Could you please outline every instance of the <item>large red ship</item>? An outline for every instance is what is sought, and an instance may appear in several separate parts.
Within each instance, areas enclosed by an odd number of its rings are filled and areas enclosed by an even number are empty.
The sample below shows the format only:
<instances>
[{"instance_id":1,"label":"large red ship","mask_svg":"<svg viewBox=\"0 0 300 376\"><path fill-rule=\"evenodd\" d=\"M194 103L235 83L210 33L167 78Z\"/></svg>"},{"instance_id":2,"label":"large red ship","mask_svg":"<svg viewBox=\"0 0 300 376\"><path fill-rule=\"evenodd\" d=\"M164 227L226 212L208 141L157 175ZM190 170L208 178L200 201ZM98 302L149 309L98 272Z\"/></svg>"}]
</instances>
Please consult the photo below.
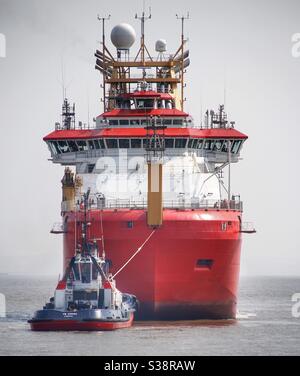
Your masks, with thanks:
<instances>
[{"instance_id":1,"label":"large red ship","mask_svg":"<svg viewBox=\"0 0 300 376\"><path fill-rule=\"evenodd\" d=\"M96 69L102 73L103 100L104 112L95 119L92 127L75 122L75 108L65 98L61 123L56 123L55 130L44 138L49 147L53 162L67 167L62 182L62 225L53 229L53 233L63 233L64 263L65 268L73 256L76 244L82 235L82 221L79 198L82 193L91 190L89 206L89 238L95 240L111 262L112 274L117 275L120 289L136 295L140 303L138 315L140 319L230 319L236 317L242 233L244 229L240 197L232 194L230 180L230 165L239 161L240 152L247 136L235 129L235 123L228 121L223 105L216 112L209 110L198 125L184 109L185 72L190 63L184 32L184 17L182 17L182 31L180 47L173 55L167 54L166 41L158 40L155 47L157 57L151 55L145 43L145 22L147 18L144 13L140 18L142 29L139 47L132 58L131 53L136 37L134 29L129 24L120 24L112 29L111 40L116 49L116 53L111 52L107 46L105 35L105 18L100 19L103 23L102 51L96 51Z\"/></svg>"}]
</instances>

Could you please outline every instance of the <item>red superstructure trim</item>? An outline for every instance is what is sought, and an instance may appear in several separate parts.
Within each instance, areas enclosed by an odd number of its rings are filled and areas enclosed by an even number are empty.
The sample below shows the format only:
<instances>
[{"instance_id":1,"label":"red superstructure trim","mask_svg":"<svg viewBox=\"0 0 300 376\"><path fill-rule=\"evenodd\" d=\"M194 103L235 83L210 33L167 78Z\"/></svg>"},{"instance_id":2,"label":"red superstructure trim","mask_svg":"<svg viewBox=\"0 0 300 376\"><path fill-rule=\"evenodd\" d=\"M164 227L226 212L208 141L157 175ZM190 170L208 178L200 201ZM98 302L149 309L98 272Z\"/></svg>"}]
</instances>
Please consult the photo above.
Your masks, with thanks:
<instances>
[{"instance_id":1,"label":"red superstructure trim","mask_svg":"<svg viewBox=\"0 0 300 376\"><path fill-rule=\"evenodd\" d=\"M83 139L106 138L143 138L147 137L147 131L143 128L104 128L106 129L80 130L57 130L51 133L44 138L44 141L71 139ZM165 137L191 138L224 139L246 139L249 137L233 128L227 129L206 129L184 128L167 128L164 132Z\"/></svg>"},{"instance_id":2,"label":"red superstructure trim","mask_svg":"<svg viewBox=\"0 0 300 376\"><path fill-rule=\"evenodd\" d=\"M57 290L65 290L66 288L66 281L59 281L57 286L56 289Z\"/></svg>"}]
</instances>

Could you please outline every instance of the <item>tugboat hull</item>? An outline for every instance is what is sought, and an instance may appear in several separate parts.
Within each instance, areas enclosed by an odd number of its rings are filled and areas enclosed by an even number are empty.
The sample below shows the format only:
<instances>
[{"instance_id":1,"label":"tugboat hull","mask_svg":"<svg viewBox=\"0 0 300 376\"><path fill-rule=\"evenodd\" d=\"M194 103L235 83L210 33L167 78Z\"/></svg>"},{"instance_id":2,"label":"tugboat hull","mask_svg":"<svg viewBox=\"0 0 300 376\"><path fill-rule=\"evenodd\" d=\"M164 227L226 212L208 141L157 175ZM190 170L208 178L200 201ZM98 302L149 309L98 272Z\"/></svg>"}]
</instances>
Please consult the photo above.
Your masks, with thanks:
<instances>
[{"instance_id":1,"label":"tugboat hull","mask_svg":"<svg viewBox=\"0 0 300 376\"><path fill-rule=\"evenodd\" d=\"M69 317L53 319L41 318L36 317L28 321L33 331L108 331L125 328L128 328L132 326L134 316L132 312L126 318L118 319L114 319L80 318L75 316L77 315L72 315Z\"/></svg>"}]
</instances>

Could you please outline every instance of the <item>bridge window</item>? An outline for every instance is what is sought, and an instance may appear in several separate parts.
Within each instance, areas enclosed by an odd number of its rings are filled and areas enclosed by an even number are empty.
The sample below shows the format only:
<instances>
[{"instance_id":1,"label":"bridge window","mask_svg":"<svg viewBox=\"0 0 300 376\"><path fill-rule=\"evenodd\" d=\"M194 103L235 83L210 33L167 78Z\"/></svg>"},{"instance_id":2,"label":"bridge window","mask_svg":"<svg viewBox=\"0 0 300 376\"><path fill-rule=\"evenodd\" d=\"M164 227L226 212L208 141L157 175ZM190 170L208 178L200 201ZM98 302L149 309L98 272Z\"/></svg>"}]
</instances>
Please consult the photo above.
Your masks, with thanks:
<instances>
[{"instance_id":1,"label":"bridge window","mask_svg":"<svg viewBox=\"0 0 300 376\"><path fill-rule=\"evenodd\" d=\"M60 154L61 152L58 146L58 143L55 141L54 141L49 144L52 146L52 150L54 154Z\"/></svg>"},{"instance_id":2,"label":"bridge window","mask_svg":"<svg viewBox=\"0 0 300 376\"><path fill-rule=\"evenodd\" d=\"M164 119L163 122L164 125L172 125L172 119Z\"/></svg>"},{"instance_id":3,"label":"bridge window","mask_svg":"<svg viewBox=\"0 0 300 376\"><path fill-rule=\"evenodd\" d=\"M226 152L227 154L228 150L228 142L229 141L225 140L222 147L222 152Z\"/></svg>"},{"instance_id":4,"label":"bridge window","mask_svg":"<svg viewBox=\"0 0 300 376\"><path fill-rule=\"evenodd\" d=\"M106 142L107 148L118 148L118 144L117 139L107 139Z\"/></svg>"},{"instance_id":5,"label":"bridge window","mask_svg":"<svg viewBox=\"0 0 300 376\"><path fill-rule=\"evenodd\" d=\"M148 124L148 120L146 119L142 119L141 122L142 127L143 126L147 126Z\"/></svg>"},{"instance_id":6,"label":"bridge window","mask_svg":"<svg viewBox=\"0 0 300 376\"><path fill-rule=\"evenodd\" d=\"M136 108L139 109L149 109L154 108L154 99L137 99L136 102Z\"/></svg>"},{"instance_id":7,"label":"bridge window","mask_svg":"<svg viewBox=\"0 0 300 376\"><path fill-rule=\"evenodd\" d=\"M139 139L131 139L131 148L137 149L135 148L141 148L141 141L143 140Z\"/></svg>"},{"instance_id":8,"label":"bridge window","mask_svg":"<svg viewBox=\"0 0 300 376\"><path fill-rule=\"evenodd\" d=\"M77 145L75 141L68 141L68 145L69 145L70 152L77 152L78 150L78 149Z\"/></svg>"},{"instance_id":9,"label":"bridge window","mask_svg":"<svg viewBox=\"0 0 300 376\"><path fill-rule=\"evenodd\" d=\"M168 148L173 148L174 146L174 139L168 138L166 138L165 141L165 147Z\"/></svg>"},{"instance_id":10,"label":"bridge window","mask_svg":"<svg viewBox=\"0 0 300 376\"><path fill-rule=\"evenodd\" d=\"M119 124L119 121L117 120L109 120L109 125L116 126L120 125Z\"/></svg>"},{"instance_id":11,"label":"bridge window","mask_svg":"<svg viewBox=\"0 0 300 376\"><path fill-rule=\"evenodd\" d=\"M130 120L130 125L135 126L139 126L140 124L140 120L138 119L133 119L135 120Z\"/></svg>"},{"instance_id":12,"label":"bridge window","mask_svg":"<svg viewBox=\"0 0 300 376\"><path fill-rule=\"evenodd\" d=\"M235 154L237 154L240 148L241 142L242 141L238 140L236 141L235 141L232 143L231 152Z\"/></svg>"},{"instance_id":13,"label":"bridge window","mask_svg":"<svg viewBox=\"0 0 300 376\"><path fill-rule=\"evenodd\" d=\"M200 140L196 140L198 141L194 140L196 141L194 145L194 148L201 149L203 145L203 141L201 138Z\"/></svg>"},{"instance_id":14,"label":"bridge window","mask_svg":"<svg viewBox=\"0 0 300 376\"><path fill-rule=\"evenodd\" d=\"M81 151L87 151L88 149L88 147L86 141L80 140L81 141L77 141L78 150Z\"/></svg>"},{"instance_id":15,"label":"bridge window","mask_svg":"<svg viewBox=\"0 0 300 376\"><path fill-rule=\"evenodd\" d=\"M96 149L105 149L104 139L103 141L103 139L99 139L97 140L93 140L94 144Z\"/></svg>"},{"instance_id":16,"label":"bridge window","mask_svg":"<svg viewBox=\"0 0 300 376\"><path fill-rule=\"evenodd\" d=\"M94 140L94 144L96 149L100 149L99 141L98 140Z\"/></svg>"},{"instance_id":17,"label":"bridge window","mask_svg":"<svg viewBox=\"0 0 300 376\"><path fill-rule=\"evenodd\" d=\"M80 264L81 274L81 279L82 283L90 283L91 281L91 268L92 264L90 263L82 263Z\"/></svg>"},{"instance_id":18,"label":"bridge window","mask_svg":"<svg viewBox=\"0 0 300 376\"><path fill-rule=\"evenodd\" d=\"M225 142L221 140L216 140L213 148L213 151L221 151L223 143Z\"/></svg>"},{"instance_id":19,"label":"bridge window","mask_svg":"<svg viewBox=\"0 0 300 376\"><path fill-rule=\"evenodd\" d=\"M187 140L188 139L175 139L175 148L185 148Z\"/></svg>"},{"instance_id":20,"label":"bridge window","mask_svg":"<svg viewBox=\"0 0 300 376\"><path fill-rule=\"evenodd\" d=\"M69 147L67 141L58 141L58 144L60 149L62 153L66 153L69 152Z\"/></svg>"},{"instance_id":21,"label":"bridge window","mask_svg":"<svg viewBox=\"0 0 300 376\"><path fill-rule=\"evenodd\" d=\"M182 125L183 124L183 120L181 119L174 119L173 121L173 125Z\"/></svg>"},{"instance_id":22,"label":"bridge window","mask_svg":"<svg viewBox=\"0 0 300 376\"><path fill-rule=\"evenodd\" d=\"M90 150L94 150L95 148L95 146L92 140L89 140L88 142L89 148Z\"/></svg>"},{"instance_id":23,"label":"bridge window","mask_svg":"<svg viewBox=\"0 0 300 376\"><path fill-rule=\"evenodd\" d=\"M172 109L173 108L172 101L171 100L167 100L166 99L165 104L166 109Z\"/></svg>"},{"instance_id":24,"label":"bridge window","mask_svg":"<svg viewBox=\"0 0 300 376\"><path fill-rule=\"evenodd\" d=\"M117 108L122 109L129 109L131 108L131 104L130 100L118 99L116 101Z\"/></svg>"},{"instance_id":25,"label":"bridge window","mask_svg":"<svg viewBox=\"0 0 300 376\"><path fill-rule=\"evenodd\" d=\"M73 269L73 275L75 280L79 280L80 278L80 274L78 264L74 264L72 271Z\"/></svg>"},{"instance_id":26,"label":"bridge window","mask_svg":"<svg viewBox=\"0 0 300 376\"><path fill-rule=\"evenodd\" d=\"M99 139L98 141L101 149L105 149L105 144L103 139Z\"/></svg>"},{"instance_id":27,"label":"bridge window","mask_svg":"<svg viewBox=\"0 0 300 376\"><path fill-rule=\"evenodd\" d=\"M119 139L119 148L129 148L130 146L130 144L129 139Z\"/></svg>"},{"instance_id":28,"label":"bridge window","mask_svg":"<svg viewBox=\"0 0 300 376\"><path fill-rule=\"evenodd\" d=\"M204 150L208 151L212 150L214 142L213 140L206 140L204 144Z\"/></svg>"},{"instance_id":29,"label":"bridge window","mask_svg":"<svg viewBox=\"0 0 300 376\"><path fill-rule=\"evenodd\" d=\"M164 108L165 105L164 102L165 101L159 100L157 102L157 108L159 109Z\"/></svg>"},{"instance_id":30,"label":"bridge window","mask_svg":"<svg viewBox=\"0 0 300 376\"><path fill-rule=\"evenodd\" d=\"M129 121L127 120L121 120L119 121L120 125L124 126L128 126L129 125Z\"/></svg>"}]
</instances>

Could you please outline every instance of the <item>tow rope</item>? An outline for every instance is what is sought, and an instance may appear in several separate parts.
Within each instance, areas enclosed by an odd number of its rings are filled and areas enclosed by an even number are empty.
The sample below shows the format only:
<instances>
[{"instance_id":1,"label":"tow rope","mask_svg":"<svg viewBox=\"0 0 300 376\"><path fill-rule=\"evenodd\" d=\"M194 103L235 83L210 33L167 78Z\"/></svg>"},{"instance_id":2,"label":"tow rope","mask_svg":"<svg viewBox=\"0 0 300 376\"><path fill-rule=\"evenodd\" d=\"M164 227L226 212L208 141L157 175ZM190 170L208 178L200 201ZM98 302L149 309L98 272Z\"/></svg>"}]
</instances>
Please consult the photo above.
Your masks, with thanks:
<instances>
[{"instance_id":1,"label":"tow rope","mask_svg":"<svg viewBox=\"0 0 300 376\"><path fill-rule=\"evenodd\" d=\"M128 260L113 276L112 278L114 279L132 260L142 249L150 239L155 232L156 230L155 228L145 241L137 250Z\"/></svg>"}]
</instances>

